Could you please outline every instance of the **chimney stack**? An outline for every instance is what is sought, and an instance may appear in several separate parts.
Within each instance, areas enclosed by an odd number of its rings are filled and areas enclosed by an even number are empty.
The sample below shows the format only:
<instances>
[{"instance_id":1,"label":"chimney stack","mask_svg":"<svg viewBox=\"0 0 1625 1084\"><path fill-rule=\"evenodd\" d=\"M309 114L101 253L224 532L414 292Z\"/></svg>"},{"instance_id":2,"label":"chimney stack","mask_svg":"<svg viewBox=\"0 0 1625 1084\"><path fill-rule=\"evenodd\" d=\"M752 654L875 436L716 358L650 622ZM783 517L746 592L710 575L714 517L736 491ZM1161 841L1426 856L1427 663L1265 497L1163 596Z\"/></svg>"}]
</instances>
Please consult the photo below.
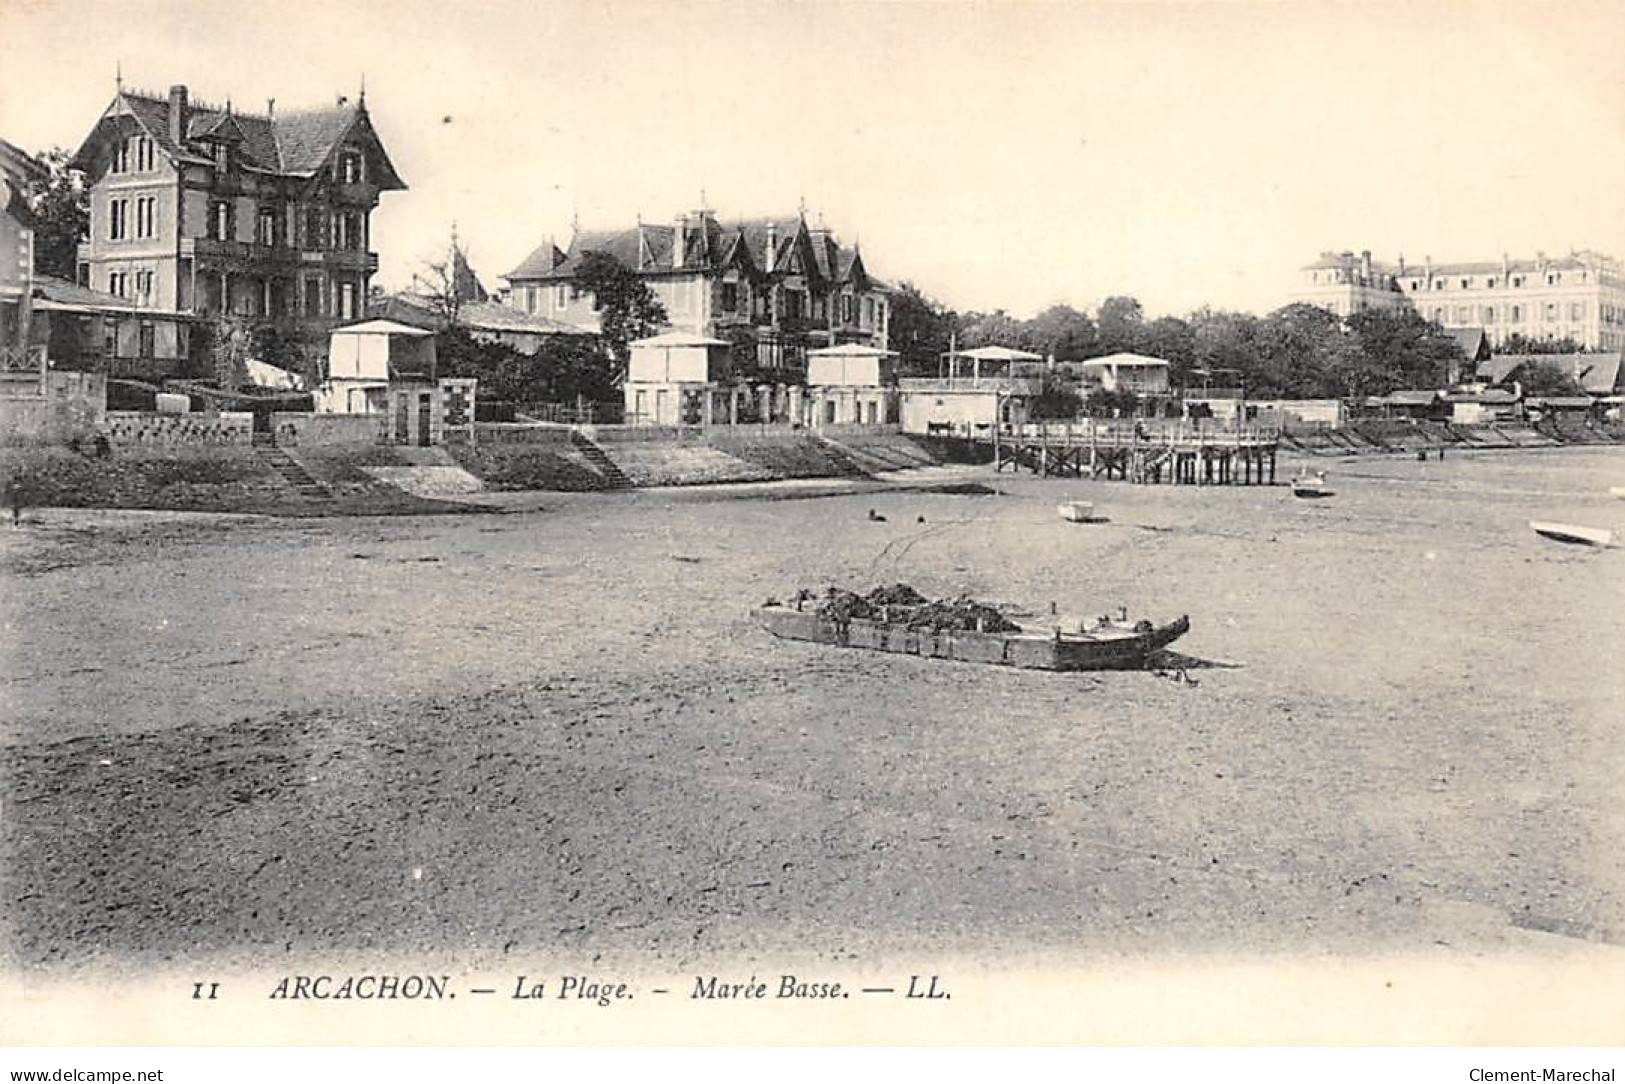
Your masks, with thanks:
<instances>
[{"instance_id":1,"label":"chimney stack","mask_svg":"<svg viewBox=\"0 0 1625 1084\"><path fill-rule=\"evenodd\" d=\"M776 252L777 243L776 222L768 221L766 228L766 238L763 271L772 271Z\"/></svg>"},{"instance_id":2,"label":"chimney stack","mask_svg":"<svg viewBox=\"0 0 1625 1084\"><path fill-rule=\"evenodd\" d=\"M672 269L681 269L684 265L685 260L687 225L687 215L679 215L675 218L672 251Z\"/></svg>"},{"instance_id":3,"label":"chimney stack","mask_svg":"<svg viewBox=\"0 0 1625 1084\"><path fill-rule=\"evenodd\" d=\"M1361 273L1365 281L1369 283L1372 279L1373 273L1371 254L1370 250L1362 250L1361 255Z\"/></svg>"},{"instance_id":4,"label":"chimney stack","mask_svg":"<svg viewBox=\"0 0 1625 1084\"><path fill-rule=\"evenodd\" d=\"M188 101L188 89L185 85L177 84L169 87L168 104L168 128L171 142L178 147L182 145L186 132Z\"/></svg>"}]
</instances>

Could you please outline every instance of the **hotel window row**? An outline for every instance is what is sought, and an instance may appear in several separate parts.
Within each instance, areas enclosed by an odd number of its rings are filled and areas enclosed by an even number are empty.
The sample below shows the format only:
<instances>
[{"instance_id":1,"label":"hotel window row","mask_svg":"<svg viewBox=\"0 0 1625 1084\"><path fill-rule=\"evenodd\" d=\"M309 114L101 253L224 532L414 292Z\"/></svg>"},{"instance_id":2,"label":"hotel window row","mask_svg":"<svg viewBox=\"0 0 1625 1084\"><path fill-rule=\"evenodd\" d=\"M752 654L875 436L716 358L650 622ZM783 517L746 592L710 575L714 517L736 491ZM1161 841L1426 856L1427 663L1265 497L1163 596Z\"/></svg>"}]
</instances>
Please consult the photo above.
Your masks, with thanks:
<instances>
[{"instance_id":1,"label":"hotel window row","mask_svg":"<svg viewBox=\"0 0 1625 1084\"><path fill-rule=\"evenodd\" d=\"M1525 323L1526 308L1522 305L1511 305L1500 309L1494 306L1485 306L1479 312L1480 318L1484 324L1494 324L1504 317L1505 323ZM1456 325L1465 325L1473 321L1473 309L1469 306L1457 306L1451 311L1439 306L1432 309L1432 318L1443 323L1448 316L1452 316ZM1558 302L1547 302L1541 312L1542 322L1553 323L1563 321L1563 304ZM1568 321L1573 322L1586 320L1587 306L1585 302L1573 302L1568 305Z\"/></svg>"},{"instance_id":2,"label":"hotel window row","mask_svg":"<svg viewBox=\"0 0 1625 1084\"><path fill-rule=\"evenodd\" d=\"M1451 279L1442 275L1428 280L1417 278L1408 280L1407 284L1410 291L1414 292L1424 289L1424 283L1431 282L1431 290L1438 291L1450 288ZM1564 284L1564 272L1547 272L1544 277L1546 286L1558 286ZM1521 274L1510 275L1506 285L1512 288L1524 288L1528 276ZM1458 289L1466 290L1474 288L1478 281L1472 276L1458 278ZM1495 289L1502 283L1498 276L1487 276L1482 283L1485 289ZM1578 283L1585 283L1589 282L1589 272L1581 270L1578 274ZM1571 277L1570 284L1574 281Z\"/></svg>"}]
</instances>

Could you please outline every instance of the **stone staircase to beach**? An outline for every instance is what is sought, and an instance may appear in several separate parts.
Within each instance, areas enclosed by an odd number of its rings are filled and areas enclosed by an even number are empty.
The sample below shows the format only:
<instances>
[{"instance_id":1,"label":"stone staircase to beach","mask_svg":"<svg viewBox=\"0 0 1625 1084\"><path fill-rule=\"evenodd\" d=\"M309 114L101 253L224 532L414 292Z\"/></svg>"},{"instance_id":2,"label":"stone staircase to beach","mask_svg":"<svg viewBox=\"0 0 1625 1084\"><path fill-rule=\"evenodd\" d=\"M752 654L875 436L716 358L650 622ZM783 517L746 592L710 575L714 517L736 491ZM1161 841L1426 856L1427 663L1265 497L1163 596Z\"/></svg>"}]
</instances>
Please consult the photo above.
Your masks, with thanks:
<instances>
[{"instance_id":1,"label":"stone staircase to beach","mask_svg":"<svg viewBox=\"0 0 1625 1084\"><path fill-rule=\"evenodd\" d=\"M819 435L817 438L822 455L832 463L838 476L858 477L867 475L871 472L863 467L843 446L828 438Z\"/></svg>"},{"instance_id":2,"label":"stone staircase to beach","mask_svg":"<svg viewBox=\"0 0 1625 1084\"><path fill-rule=\"evenodd\" d=\"M313 499L325 499L331 496L329 489L293 457L270 441L262 443L259 438L270 434L255 434L254 444L259 458L278 475L284 479L301 496Z\"/></svg>"},{"instance_id":3,"label":"stone staircase to beach","mask_svg":"<svg viewBox=\"0 0 1625 1084\"><path fill-rule=\"evenodd\" d=\"M592 468L603 476L606 489L623 489L632 488L633 482L609 457L600 446L583 435L579 431L572 429L570 433L571 443Z\"/></svg>"}]
</instances>

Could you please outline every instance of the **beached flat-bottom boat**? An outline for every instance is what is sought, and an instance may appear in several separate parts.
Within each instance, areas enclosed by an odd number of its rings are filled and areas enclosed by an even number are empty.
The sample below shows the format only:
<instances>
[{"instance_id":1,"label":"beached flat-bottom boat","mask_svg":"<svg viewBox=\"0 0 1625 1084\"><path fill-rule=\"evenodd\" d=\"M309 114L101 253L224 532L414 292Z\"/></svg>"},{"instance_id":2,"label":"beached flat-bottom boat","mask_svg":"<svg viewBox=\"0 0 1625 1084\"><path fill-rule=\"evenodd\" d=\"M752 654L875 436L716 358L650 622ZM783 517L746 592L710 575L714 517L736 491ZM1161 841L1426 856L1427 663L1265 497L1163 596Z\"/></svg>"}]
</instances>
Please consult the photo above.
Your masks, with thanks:
<instances>
[{"instance_id":1,"label":"beached flat-bottom boat","mask_svg":"<svg viewBox=\"0 0 1625 1084\"><path fill-rule=\"evenodd\" d=\"M1543 537L1556 541L1571 544L1604 547L1615 547L1617 543L1611 530L1586 526L1543 521L1529 521L1530 528Z\"/></svg>"},{"instance_id":2,"label":"beached flat-bottom boat","mask_svg":"<svg viewBox=\"0 0 1625 1084\"><path fill-rule=\"evenodd\" d=\"M780 638L924 657L1058 671L1144 668L1150 655L1189 631L1188 615L1158 627L1147 621L1133 623L1103 618L1095 625L1075 632L1024 629L1007 623L1002 632L910 625L910 608L889 608L868 617L848 616L821 610L809 602L784 604L772 602L753 611L758 621L769 632Z\"/></svg>"},{"instance_id":3,"label":"beached flat-bottom boat","mask_svg":"<svg viewBox=\"0 0 1625 1084\"><path fill-rule=\"evenodd\" d=\"M1093 518L1094 507L1093 503L1088 501L1071 501L1057 504L1057 511L1061 518L1070 522L1087 523Z\"/></svg>"},{"instance_id":4,"label":"beached flat-bottom boat","mask_svg":"<svg viewBox=\"0 0 1625 1084\"><path fill-rule=\"evenodd\" d=\"M1609 492L1614 498L1625 500L1625 486L1615 486L1610 488Z\"/></svg>"}]
</instances>

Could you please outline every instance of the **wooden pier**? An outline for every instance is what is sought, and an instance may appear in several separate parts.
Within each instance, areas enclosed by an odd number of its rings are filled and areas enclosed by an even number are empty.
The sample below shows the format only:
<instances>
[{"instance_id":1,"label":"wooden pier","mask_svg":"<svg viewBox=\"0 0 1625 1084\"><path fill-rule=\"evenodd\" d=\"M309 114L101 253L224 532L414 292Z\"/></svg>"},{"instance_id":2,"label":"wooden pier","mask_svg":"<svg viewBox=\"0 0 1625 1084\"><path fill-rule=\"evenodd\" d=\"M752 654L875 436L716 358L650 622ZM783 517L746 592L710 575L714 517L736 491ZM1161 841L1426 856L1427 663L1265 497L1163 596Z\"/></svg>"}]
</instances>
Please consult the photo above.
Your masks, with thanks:
<instances>
[{"instance_id":1,"label":"wooden pier","mask_svg":"<svg viewBox=\"0 0 1625 1084\"><path fill-rule=\"evenodd\" d=\"M992 428L976 438L992 442L995 471L1026 469L1039 476L1086 477L1149 484L1234 485L1273 485L1276 481L1279 430L1257 427L1234 429L1200 426L1188 422L1082 423L1040 423Z\"/></svg>"}]
</instances>

